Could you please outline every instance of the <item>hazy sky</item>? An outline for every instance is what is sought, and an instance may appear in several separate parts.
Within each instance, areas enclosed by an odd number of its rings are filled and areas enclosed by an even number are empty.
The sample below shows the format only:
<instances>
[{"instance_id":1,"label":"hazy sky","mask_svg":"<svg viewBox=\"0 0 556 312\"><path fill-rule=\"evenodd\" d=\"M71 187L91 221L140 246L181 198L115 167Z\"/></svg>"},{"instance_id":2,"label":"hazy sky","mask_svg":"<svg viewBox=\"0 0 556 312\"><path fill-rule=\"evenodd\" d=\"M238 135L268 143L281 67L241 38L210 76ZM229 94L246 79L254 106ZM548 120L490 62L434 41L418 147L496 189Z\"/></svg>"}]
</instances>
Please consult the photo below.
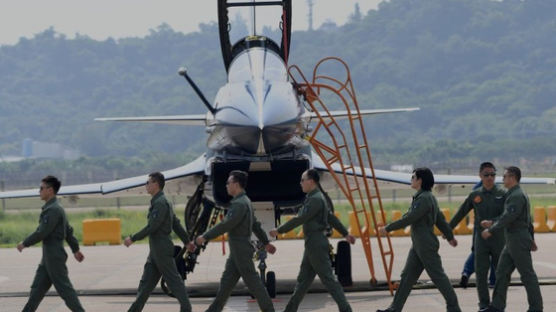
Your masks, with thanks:
<instances>
[{"instance_id":1,"label":"hazy sky","mask_svg":"<svg viewBox=\"0 0 556 312\"><path fill-rule=\"evenodd\" d=\"M168 23L175 31L189 32L198 30L198 24L217 20L216 0L91 0L87 1L79 0L0 0L0 44L14 44L22 37L29 38L51 26L57 31L72 39L76 33L89 36L94 39L103 40L109 37L117 38L133 36L144 36L152 29L163 23ZM325 21L329 19L339 24L345 23L350 14L353 13L355 3L359 3L361 11L364 15L369 9L375 9L382 0L313 0L314 4L313 24L316 29ZM308 29L308 23L307 19L308 9L307 0L293 0L293 14L292 19L293 29ZM275 12L270 9L262 9L257 15L257 24L264 20L274 20ZM247 9L241 9L246 20L250 14ZM232 10L232 17L236 13ZM276 27L275 22L270 25Z\"/></svg>"}]
</instances>

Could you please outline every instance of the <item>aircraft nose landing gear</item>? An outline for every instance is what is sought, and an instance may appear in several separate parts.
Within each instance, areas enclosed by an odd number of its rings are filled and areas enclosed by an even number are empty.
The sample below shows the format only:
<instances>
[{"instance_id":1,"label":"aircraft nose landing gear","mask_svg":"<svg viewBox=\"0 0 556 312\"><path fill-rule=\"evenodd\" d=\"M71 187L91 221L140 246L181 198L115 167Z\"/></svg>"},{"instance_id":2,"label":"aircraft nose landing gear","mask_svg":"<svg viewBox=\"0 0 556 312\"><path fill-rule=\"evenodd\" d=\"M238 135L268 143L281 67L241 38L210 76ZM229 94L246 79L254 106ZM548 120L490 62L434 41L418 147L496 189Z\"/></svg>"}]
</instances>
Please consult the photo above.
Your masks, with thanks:
<instances>
[{"instance_id":1,"label":"aircraft nose landing gear","mask_svg":"<svg viewBox=\"0 0 556 312\"><path fill-rule=\"evenodd\" d=\"M268 255L264 247L261 243L257 243L257 251L255 255L255 260L259 260L259 264L258 267L261 279L266 288L268 293L271 298L276 298L276 276L274 271L266 272L267 266L265 261Z\"/></svg>"},{"instance_id":2,"label":"aircraft nose landing gear","mask_svg":"<svg viewBox=\"0 0 556 312\"><path fill-rule=\"evenodd\" d=\"M203 196L204 182L198 186L196 191L188 202L185 211L185 222L190 240L205 232L207 228L211 227L216 223L218 215L220 215L221 209L213 202ZM179 274L185 281L188 273L193 272L194 268L197 263L197 258L206 245L199 246L194 252L187 251L187 246L174 246L174 257ZM163 291L167 296L175 297L168 288L164 279L162 277L160 284Z\"/></svg>"}]
</instances>

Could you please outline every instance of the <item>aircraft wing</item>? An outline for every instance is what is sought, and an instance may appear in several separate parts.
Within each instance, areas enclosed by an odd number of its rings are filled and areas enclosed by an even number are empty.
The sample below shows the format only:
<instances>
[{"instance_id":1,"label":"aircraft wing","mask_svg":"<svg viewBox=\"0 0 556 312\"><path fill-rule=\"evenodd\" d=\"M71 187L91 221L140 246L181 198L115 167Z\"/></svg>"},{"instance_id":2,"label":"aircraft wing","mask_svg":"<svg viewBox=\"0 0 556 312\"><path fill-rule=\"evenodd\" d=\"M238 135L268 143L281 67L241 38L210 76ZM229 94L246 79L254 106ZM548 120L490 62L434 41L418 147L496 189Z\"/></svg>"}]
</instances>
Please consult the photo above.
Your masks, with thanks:
<instances>
[{"instance_id":1,"label":"aircraft wing","mask_svg":"<svg viewBox=\"0 0 556 312\"><path fill-rule=\"evenodd\" d=\"M95 121L114 121L137 122L150 123L163 124L182 125L205 126L207 125L207 114L198 114L194 115L183 115L161 116L154 116L132 117L113 117L95 118Z\"/></svg>"},{"instance_id":2,"label":"aircraft wing","mask_svg":"<svg viewBox=\"0 0 556 312\"><path fill-rule=\"evenodd\" d=\"M67 195L90 194L107 194L144 185L148 179L148 175L143 175L141 176L133 177L124 179L100 183L86 184L80 185L62 186L57 195ZM193 175L198 174L204 174L206 160L204 154L193 161L183 166L165 171L162 172L167 180ZM39 192L38 187L34 189L9 191L4 192L0 192L0 198L11 198L34 197L39 196Z\"/></svg>"},{"instance_id":3,"label":"aircraft wing","mask_svg":"<svg viewBox=\"0 0 556 312\"><path fill-rule=\"evenodd\" d=\"M434 174L435 184L475 184L481 181L478 176L460 175L456 175ZM411 173L407 173L383 170L378 170L374 170L377 180L392 182L410 185L411 183ZM542 178L522 177L520 183L521 184L556 184L556 178ZM313 153L312 159L313 167L320 171L328 171L328 169L317 154ZM338 173L342 173L340 165L336 163L332 165L333 170ZM362 176L360 167L354 167L355 175ZM368 178L372 178L372 176L370 168L365 168L365 173ZM496 177L496 183L501 184L502 182L502 177ZM351 170L349 170L347 174L351 174Z\"/></svg>"},{"instance_id":4,"label":"aircraft wing","mask_svg":"<svg viewBox=\"0 0 556 312\"><path fill-rule=\"evenodd\" d=\"M363 116L367 115L371 115L391 113L404 112L416 111L420 108L415 107L414 108L410 108L388 109L374 109L360 110L360 114ZM348 117L348 113L345 109L340 111L330 111L330 114L336 119L344 119ZM307 112L308 117L312 119L317 118L317 114L314 112ZM327 116L324 112L320 115Z\"/></svg>"}]
</instances>

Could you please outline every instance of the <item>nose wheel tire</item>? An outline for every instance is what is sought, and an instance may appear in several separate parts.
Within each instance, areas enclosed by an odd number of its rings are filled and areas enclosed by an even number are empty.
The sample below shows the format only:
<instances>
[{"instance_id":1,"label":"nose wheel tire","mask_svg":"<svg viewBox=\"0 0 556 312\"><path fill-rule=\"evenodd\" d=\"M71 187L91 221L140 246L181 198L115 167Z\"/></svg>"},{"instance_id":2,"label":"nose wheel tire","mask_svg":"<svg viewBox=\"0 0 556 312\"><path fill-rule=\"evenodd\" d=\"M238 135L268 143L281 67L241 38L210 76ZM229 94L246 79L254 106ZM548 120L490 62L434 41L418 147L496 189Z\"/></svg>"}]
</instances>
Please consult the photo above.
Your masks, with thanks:
<instances>
[{"instance_id":1,"label":"nose wheel tire","mask_svg":"<svg viewBox=\"0 0 556 312\"><path fill-rule=\"evenodd\" d=\"M337 252L335 256L335 272L338 278L338 280L342 286L351 286L353 283L352 279L351 260L351 252L349 243L346 241L339 241L337 247Z\"/></svg>"},{"instance_id":2,"label":"nose wheel tire","mask_svg":"<svg viewBox=\"0 0 556 312\"><path fill-rule=\"evenodd\" d=\"M268 271L266 275L266 288L268 293L271 298L275 298L276 296L276 279L275 272L271 271Z\"/></svg>"}]
</instances>

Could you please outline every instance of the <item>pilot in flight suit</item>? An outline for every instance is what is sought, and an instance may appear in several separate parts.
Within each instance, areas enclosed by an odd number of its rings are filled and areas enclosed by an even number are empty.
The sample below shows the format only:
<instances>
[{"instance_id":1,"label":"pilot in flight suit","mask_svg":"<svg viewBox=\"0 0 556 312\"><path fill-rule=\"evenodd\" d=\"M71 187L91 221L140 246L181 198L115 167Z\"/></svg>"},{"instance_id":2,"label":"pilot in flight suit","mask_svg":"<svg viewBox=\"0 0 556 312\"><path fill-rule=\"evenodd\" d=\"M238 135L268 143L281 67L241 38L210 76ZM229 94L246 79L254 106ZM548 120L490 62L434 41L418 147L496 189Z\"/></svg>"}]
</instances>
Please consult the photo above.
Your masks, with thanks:
<instances>
[{"instance_id":1,"label":"pilot in flight suit","mask_svg":"<svg viewBox=\"0 0 556 312\"><path fill-rule=\"evenodd\" d=\"M76 259L80 262L85 258L79 250L79 245L77 240L73 234L73 229L69 224L64 210L57 201L56 195L61 185L60 181L56 177L48 176L42 179L40 190L40 198L46 202L41 211L38 228L21 243L16 247L20 252L25 248L42 241L42 247L43 255L35 275L28 301L23 309L24 312L36 310L51 285L53 285L68 307L72 311L85 311L82 306L70 281L66 264L67 254L64 248L64 240L68 243Z\"/></svg>"},{"instance_id":2,"label":"pilot in flight suit","mask_svg":"<svg viewBox=\"0 0 556 312\"><path fill-rule=\"evenodd\" d=\"M148 214L148 223L145 227L135 234L125 239L124 244L128 247L136 241L149 236L149 246L150 250L138 288L136 299L129 309L128 312L142 311L143 308L148 298L162 276L166 282L171 292L179 300L181 312L191 312L192 310L183 280L179 274L176 265L174 257L174 245L170 237L171 232L174 231L185 245L190 241L185 230L181 225L179 220L174 213L172 207L166 198L163 192L165 181L164 177L160 172L150 173L146 186L148 193L152 195L151 204Z\"/></svg>"},{"instance_id":3,"label":"pilot in flight suit","mask_svg":"<svg viewBox=\"0 0 556 312\"><path fill-rule=\"evenodd\" d=\"M227 232L230 251L215 299L206 311L211 312L218 312L222 311L235 285L241 277L251 293L256 299L260 308L264 312L275 312L274 307L271 299L255 269L253 258L255 250L251 242L252 232L265 245L265 249L271 254L275 252L275 247L270 243L266 234L262 229L254 214L250 200L245 193L245 188L247 184L247 173L235 170L230 173L226 186L229 195L233 196L225 219L197 238L196 242L199 246Z\"/></svg>"},{"instance_id":4,"label":"pilot in flight suit","mask_svg":"<svg viewBox=\"0 0 556 312\"><path fill-rule=\"evenodd\" d=\"M283 312L296 312L298 308L314 279L317 274L325 286L337 304L340 312L352 312L351 307L347 301L342 287L333 273L329 252L329 242L325 232L329 224L345 237L351 244L355 243L355 239L346 229L329 208L320 189L318 171L311 169L304 172L301 179L301 185L303 190L307 195L303 206L296 217L270 232L270 236L275 236L279 233L287 233L299 225L303 225L305 249L294 292Z\"/></svg>"}]
</instances>

